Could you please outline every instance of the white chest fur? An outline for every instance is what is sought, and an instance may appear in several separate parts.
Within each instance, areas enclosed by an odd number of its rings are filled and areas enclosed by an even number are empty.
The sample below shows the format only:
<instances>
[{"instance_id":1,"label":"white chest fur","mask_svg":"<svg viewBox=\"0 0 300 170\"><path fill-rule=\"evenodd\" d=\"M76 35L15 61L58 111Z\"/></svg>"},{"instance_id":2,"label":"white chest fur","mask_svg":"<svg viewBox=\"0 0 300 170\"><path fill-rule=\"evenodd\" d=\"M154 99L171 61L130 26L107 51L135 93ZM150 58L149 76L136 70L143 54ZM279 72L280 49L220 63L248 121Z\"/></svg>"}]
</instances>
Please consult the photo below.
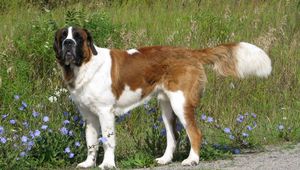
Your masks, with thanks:
<instances>
[{"instance_id":1,"label":"white chest fur","mask_svg":"<svg viewBox=\"0 0 300 170\"><path fill-rule=\"evenodd\" d=\"M112 83L111 74L112 61L109 49L97 48L98 55L92 57L91 61L81 66L75 73L77 76L75 83L75 88L70 88L71 97L78 107L82 108L96 114L101 111L101 108L111 108L116 115L120 115L142 104L145 100L149 100L150 96L142 100L142 89L131 90L129 86L126 85L118 101L112 92L112 88L111 87Z\"/></svg>"},{"instance_id":2,"label":"white chest fur","mask_svg":"<svg viewBox=\"0 0 300 170\"><path fill-rule=\"evenodd\" d=\"M110 51L107 49L97 48L98 54L97 56L93 56L89 62L81 66L75 74L77 75L74 88L70 88L71 97L77 105L78 107L82 107L88 109L92 112L98 112L97 108L105 106L113 105L115 102L115 98L112 92L111 87L112 82L111 77L111 62Z\"/></svg>"}]
</instances>

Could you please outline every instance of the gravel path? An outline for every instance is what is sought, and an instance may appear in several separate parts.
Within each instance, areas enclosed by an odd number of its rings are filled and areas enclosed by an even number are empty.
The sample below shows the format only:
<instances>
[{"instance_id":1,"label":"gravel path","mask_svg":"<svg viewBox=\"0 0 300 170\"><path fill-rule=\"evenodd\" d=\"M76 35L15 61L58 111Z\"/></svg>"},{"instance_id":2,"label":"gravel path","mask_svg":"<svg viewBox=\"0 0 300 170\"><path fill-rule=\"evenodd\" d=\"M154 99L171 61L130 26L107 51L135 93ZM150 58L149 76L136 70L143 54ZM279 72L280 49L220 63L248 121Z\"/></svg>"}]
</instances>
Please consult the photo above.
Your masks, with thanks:
<instances>
[{"instance_id":1,"label":"gravel path","mask_svg":"<svg viewBox=\"0 0 300 170\"><path fill-rule=\"evenodd\" d=\"M210 162L200 162L199 166L191 167L185 167L181 166L178 162L170 164L165 166L160 166L151 169L158 170L169 170L167 169L177 170L186 169L184 170L193 169L191 170L200 169L216 169L239 170L250 170L254 169L263 170L300 170L300 143L296 145L290 145L278 147L266 147L266 151L258 153L251 153L245 154L235 155L232 160L221 160Z\"/></svg>"}]
</instances>

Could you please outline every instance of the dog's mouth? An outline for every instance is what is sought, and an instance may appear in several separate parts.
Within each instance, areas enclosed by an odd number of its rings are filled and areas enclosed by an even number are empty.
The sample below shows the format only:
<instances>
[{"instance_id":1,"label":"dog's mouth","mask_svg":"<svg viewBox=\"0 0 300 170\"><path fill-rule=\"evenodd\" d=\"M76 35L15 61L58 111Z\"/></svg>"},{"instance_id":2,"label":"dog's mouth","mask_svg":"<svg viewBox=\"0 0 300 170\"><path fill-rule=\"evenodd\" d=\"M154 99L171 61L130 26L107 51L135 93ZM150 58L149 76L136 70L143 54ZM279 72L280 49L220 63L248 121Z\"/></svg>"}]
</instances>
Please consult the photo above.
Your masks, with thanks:
<instances>
[{"instance_id":1,"label":"dog's mouth","mask_svg":"<svg viewBox=\"0 0 300 170\"><path fill-rule=\"evenodd\" d=\"M70 50L66 50L65 54L64 55L64 64L67 66L75 62L75 57L74 53Z\"/></svg>"}]
</instances>

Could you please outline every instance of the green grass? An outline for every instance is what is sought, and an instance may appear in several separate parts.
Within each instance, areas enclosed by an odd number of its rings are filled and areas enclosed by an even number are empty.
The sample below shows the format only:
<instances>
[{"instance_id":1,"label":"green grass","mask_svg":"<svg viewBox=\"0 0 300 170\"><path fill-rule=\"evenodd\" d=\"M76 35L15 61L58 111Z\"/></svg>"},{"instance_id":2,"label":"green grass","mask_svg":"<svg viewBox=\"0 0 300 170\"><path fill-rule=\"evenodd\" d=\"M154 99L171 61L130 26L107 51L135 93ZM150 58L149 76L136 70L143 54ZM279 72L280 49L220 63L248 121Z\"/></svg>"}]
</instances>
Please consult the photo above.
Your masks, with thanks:
<instances>
[{"instance_id":1,"label":"green grass","mask_svg":"<svg viewBox=\"0 0 300 170\"><path fill-rule=\"evenodd\" d=\"M272 75L267 79L250 78L243 80L221 77L215 74L209 66L206 69L208 80L206 90L197 110L197 117L199 121L199 126L203 131L206 144L202 152L202 159L207 160L223 158L232 148L255 147L270 144L280 144L285 141L300 142L300 34L300 0L239 1L235 0L222 1L179 1L153 1L147 0L137 1L133 0L125 1L118 0L110 1L105 0L99 1L92 0L86 1L77 0L73 3L69 0L64 3L53 1L37 1L5 0L0 3L0 115L8 114L6 119L0 119L0 126L4 127L4 132L0 137L12 138L4 144L0 143L0 168L15 168L20 169L20 165L30 168L34 167L53 168L73 166L84 159L86 153L83 128L74 122L69 125L75 133L75 137L68 137L61 135L59 130L62 126L62 121L71 117L64 117L63 112L67 111L73 116L78 115L76 109L69 100L67 93L57 96L58 101L53 103L47 99L64 86L61 80L60 71L55 62L55 58L52 46L54 33L57 28L72 24L86 27L91 31L98 46L124 49L150 45L163 45L182 46L190 48L201 48L210 47L221 43L245 41L255 44L265 50L271 58L273 67ZM117 166L125 168L155 166L153 159L162 154L165 146L165 138L160 134L163 127L162 122L158 121L160 114L154 99L150 106L156 108L156 113L147 114L148 110L142 107L136 109L124 120L117 124L118 141L117 150ZM41 118L46 115L50 117L48 126L52 128L53 133L43 132L41 139L35 139L36 146L22 159L19 155L24 146L19 142L22 135L28 135L30 130L39 129L43 123ZM185 133L181 131L176 160L181 161L188 152ZM81 142L80 149L75 151L75 157L71 159L63 152L65 147L73 145L76 140ZM222 130L227 126L240 138L239 131L248 132L250 137L232 140ZM256 113L257 119L250 118L241 125L236 122L237 114ZM200 119L203 113L214 118L217 122L209 123ZM254 120L258 126L250 132L244 128L248 125L253 125ZM20 111L21 101L25 101L29 105L24 111ZM41 114L38 119L32 117L33 109ZM28 121L31 125L29 129L24 128L22 121ZM10 118L17 120L17 124L12 126L9 122ZM20 149L14 150L14 143L20 145ZM16 94L22 97L18 100L13 99ZM278 130L278 125L284 125L283 130ZM102 151L99 152L99 164L101 161ZM217 143L226 148L215 147ZM243 145L243 140L249 143L247 146ZM158 128L153 128L154 123Z\"/></svg>"}]
</instances>

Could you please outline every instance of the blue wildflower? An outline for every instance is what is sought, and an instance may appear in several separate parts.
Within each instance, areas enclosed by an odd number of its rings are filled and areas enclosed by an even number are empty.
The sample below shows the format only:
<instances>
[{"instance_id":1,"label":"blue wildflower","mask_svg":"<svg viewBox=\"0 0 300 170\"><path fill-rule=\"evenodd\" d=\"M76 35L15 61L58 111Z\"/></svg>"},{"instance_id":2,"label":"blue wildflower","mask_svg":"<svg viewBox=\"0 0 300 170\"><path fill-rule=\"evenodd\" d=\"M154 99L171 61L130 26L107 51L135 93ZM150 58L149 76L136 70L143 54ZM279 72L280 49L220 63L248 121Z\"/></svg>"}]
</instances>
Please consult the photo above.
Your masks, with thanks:
<instances>
[{"instance_id":1,"label":"blue wildflower","mask_svg":"<svg viewBox=\"0 0 300 170\"><path fill-rule=\"evenodd\" d=\"M246 125L247 130L252 131L253 129L249 124L247 127Z\"/></svg>"},{"instance_id":2,"label":"blue wildflower","mask_svg":"<svg viewBox=\"0 0 300 170\"><path fill-rule=\"evenodd\" d=\"M229 135L229 137L232 141L233 140L236 138L232 135Z\"/></svg>"},{"instance_id":3,"label":"blue wildflower","mask_svg":"<svg viewBox=\"0 0 300 170\"><path fill-rule=\"evenodd\" d=\"M204 113L201 115L201 120L205 121L207 117Z\"/></svg>"},{"instance_id":4,"label":"blue wildflower","mask_svg":"<svg viewBox=\"0 0 300 170\"><path fill-rule=\"evenodd\" d=\"M14 95L14 99L17 100L21 99L20 98L20 96L18 95Z\"/></svg>"},{"instance_id":5,"label":"blue wildflower","mask_svg":"<svg viewBox=\"0 0 300 170\"><path fill-rule=\"evenodd\" d=\"M7 114L3 114L2 117L2 119L6 119L8 115Z\"/></svg>"},{"instance_id":6,"label":"blue wildflower","mask_svg":"<svg viewBox=\"0 0 300 170\"><path fill-rule=\"evenodd\" d=\"M251 113L251 115L254 119L255 118L258 116L254 113Z\"/></svg>"},{"instance_id":7,"label":"blue wildflower","mask_svg":"<svg viewBox=\"0 0 300 170\"><path fill-rule=\"evenodd\" d=\"M232 133L231 132L230 128L224 128L224 132L228 134Z\"/></svg>"},{"instance_id":8,"label":"blue wildflower","mask_svg":"<svg viewBox=\"0 0 300 170\"><path fill-rule=\"evenodd\" d=\"M82 126L84 125L84 120L81 119L79 123L81 127Z\"/></svg>"},{"instance_id":9,"label":"blue wildflower","mask_svg":"<svg viewBox=\"0 0 300 170\"><path fill-rule=\"evenodd\" d=\"M281 125L281 123L278 127L279 130L283 130L284 129L284 125Z\"/></svg>"},{"instance_id":10,"label":"blue wildflower","mask_svg":"<svg viewBox=\"0 0 300 170\"><path fill-rule=\"evenodd\" d=\"M4 132L4 129L1 125L0 127L0 134L1 136Z\"/></svg>"},{"instance_id":11,"label":"blue wildflower","mask_svg":"<svg viewBox=\"0 0 300 170\"><path fill-rule=\"evenodd\" d=\"M22 135L21 140L23 143L27 143L28 139L28 137L27 136L23 136Z\"/></svg>"},{"instance_id":12,"label":"blue wildflower","mask_svg":"<svg viewBox=\"0 0 300 170\"><path fill-rule=\"evenodd\" d=\"M40 132L41 133L39 130L35 130L34 135L36 137L40 136Z\"/></svg>"},{"instance_id":13,"label":"blue wildflower","mask_svg":"<svg viewBox=\"0 0 300 170\"><path fill-rule=\"evenodd\" d=\"M34 146L34 141L29 141L28 144L28 146L32 146L30 147Z\"/></svg>"},{"instance_id":14,"label":"blue wildflower","mask_svg":"<svg viewBox=\"0 0 300 170\"><path fill-rule=\"evenodd\" d=\"M25 157L26 156L26 152L22 151L24 152L22 152L18 155L21 157Z\"/></svg>"},{"instance_id":15,"label":"blue wildflower","mask_svg":"<svg viewBox=\"0 0 300 170\"><path fill-rule=\"evenodd\" d=\"M68 131L69 132L67 128L66 127L62 127L60 130L60 132L64 135L68 135Z\"/></svg>"},{"instance_id":16,"label":"blue wildflower","mask_svg":"<svg viewBox=\"0 0 300 170\"><path fill-rule=\"evenodd\" d=\"M42 125L41 128L42 130L46 130L48 127L48 125Z\"/></svg>"},{"instance_id":17,"label":"blue wildflower","mask_svg":"<svg viewBox=\"0 0 300 170\"><path fill-rule=\"evenodd\" d=\"M244 120L244 116L240 114L239 114L236 120L238 123L242 123Z\"/></svg>"},{"instance_id":18,"label":"blue wildflower","mask_svg":"<svg viewBox=\"0 0 300 170\"><path fill-rule=\"evenodd\" d=\"M68 117L69 113L65 111L64 113L63 111L63 115L67 117Z\"/></svg>"},{"instance_id":19,"label":"blue wildflower","mask_svg":"<svg viewBox=\"0 0 300 170\"><path fill-rule=\"evenodd\" d=\"M25 121L22 123L25 128L28 128L29 126L28 122L26 121Z\"/></svg>"},{"instance_id":20,"label":"blue wildflower","mask_svg":"<svg viewBox=\"0 0 300 170\"><path fill-rule=\"evenodd\" d=\"M160 134L162 135L160 136L166 136L166 129L164 128L162 129Z\"/></svg>"},{"instance_id":21,"label":"blue wildflower","mask_svg":"<svg viewBox=\"0 0 300 170\"><path fill-rule=\"evenodd\" d=\"M34 145L34 141L29 141L27 144L27 151L30 151Z\"/></svg>"},{"instance_id":22,"label":"blue wildflower","mask_svg":"<svg viewBox=\"0 0 300 170\"><path fill-rule=\"evenodd\" d=\"M79 118L76 114L73 118L73 119L75 122L79 120Z\"/></svg>"},{"instance_id":23,"label":"blue wildflower","mask_svg":"<svg viewBox=\"0 0 300 170\"><path fill-rule=\"evenodd\" d=\"M70 153L71 151L69 147L66 147L64 151L64 153Z\"/></svg>"},{"instance_id":24,"label":"blue wildflower","mask_svg":"<svg viewBox=\"0 0 300 170\"><path fill-rule=\"evenodd\" d=\"M29 135L30 135L32 139L36 137L35 136L33 132L31 131L29 131Z\"/></svg>"},{"instance_id":25,"label":"blue wildflower","mask_svg":"<svg viewBox=\"0 0 300 170\"><path fill-rule=\"evenodd\" d=\"M63 123L65 125L69 124L71 122L68 120L64 120Z\"/></svg>"},{"instance_id":26,"label":"blue wildflower","mask_svg":"<svg viewBox=\"0 0 300 170\"><path fill-rule=\"evenodd\" d=\"M80 147L81 146L80 142L76 141L75 144L76 147Z\"/></svg>"},{"instance_id":27,"label":"blue wildflower","mask_svg":"<svg viewBox=\"0 0 300 170\"><path fill-rule=\"evenodd\" d=\"M254 129L257 125L257 123L255 122L253 122L253 127Z\"/></svg>"},{"instance_id":28,"label":"blue wildflower","mask_svg":"<svg viewBox=\"0 0 300 170\"><path fill-rule=\"evenodd\" d=\"M39 116L39 113L35 111L32 112L33 117L35 117L35 118Z\"/></svg>"},{"instance_id":29,"label":"blue wildflower","mask_svg":"<svg viewBox=\"0 0 300 170\"><path fill-rule=\"evenodd\" d=\"M12 119L8 122L11 122L9 123L13 125L16 124L16 121L13 119Z\"/></svg>"},{"instance_id":30,"label":"blue wildflower","mask_svg":"<svg viewBox=\"0 0 300 170\"><path fill-rule=\"evenodd\" d=\"M242 135L244 137L249 137L249 134L243 132Z\"/></svg>"},{"instance_id":31,"label":"blue wildflower","mask_svg":"<svg viewBox=\"0 0 300 170\"><path fill-rule=\"evenodd\" d=\"M44 116L43 119L43 120L45 123L49 121L49 117L48 116Z\"/></svg>"},{"instance_id":32,"label":"blue wildflower","mask_svg":"<svg viewBox=\"0 0 300 170\"><path fill-rule=\"evenodd\" d=\"M70 154L69 152L69 158L74 158L74 156L75 154L71 152Z\"/></svg>"},{"instance_id":33,"label":"blue wildflower","mask_svg":"<svg viewBox=\"0 0 300 170\"><path fill-rule=\"evenodd\" d=\"M23 100L21 105L22 106L18 109L22 111L28 107L27 102L26 104Z\"/></svg>"},{"instance_id":34,"label":"blue wildflower","mask_svg":"<svg viewBox=\"0 0 300 170\"><path fill-rule=\"evenodd\" d=\"M19 110L22 111L25 109L22 105L20 108L19 106Z\"/></svg>"},{"instance_id":35,"label":"blue wildflower","mask_svg":"<svg viewBox=\"0 0 300 170\"><path fill-rule=\"evenodd\" d=\"M5 137L0 137L0 142L3 144L5 144L7 141Z\"/></svg>"},{"instance_id":36,"label":"blue wildflower","mask_svg":"<svg viewBox=\"0 0 300 170\"><path fill-rule=\"evenodd\" d=\"M214 121L214 119L212 117L208 116L207 118L207 122L210 123Z\"/></svg>"},{"instance_id":37,"label":"blue wildflower","mask_svg":"<svg viewBox=\"0 0 300 170\"><path fill-rule=\"evenodd\" d=\"M27 108L28 104L27 106L27 102L26 104L23 100L22 102L22 106L25 108Z\"/></svg>"},{"instance_id":38,"label":"blue wildflower","mask_svg":"<svg viewBox=\"0 0 300 170\"><path fill-rule=\"evenodd\" d=\"M105 137L101 137L98 139L99 143L105 143L109 140Z\"/></svg>"}]
</instances>

